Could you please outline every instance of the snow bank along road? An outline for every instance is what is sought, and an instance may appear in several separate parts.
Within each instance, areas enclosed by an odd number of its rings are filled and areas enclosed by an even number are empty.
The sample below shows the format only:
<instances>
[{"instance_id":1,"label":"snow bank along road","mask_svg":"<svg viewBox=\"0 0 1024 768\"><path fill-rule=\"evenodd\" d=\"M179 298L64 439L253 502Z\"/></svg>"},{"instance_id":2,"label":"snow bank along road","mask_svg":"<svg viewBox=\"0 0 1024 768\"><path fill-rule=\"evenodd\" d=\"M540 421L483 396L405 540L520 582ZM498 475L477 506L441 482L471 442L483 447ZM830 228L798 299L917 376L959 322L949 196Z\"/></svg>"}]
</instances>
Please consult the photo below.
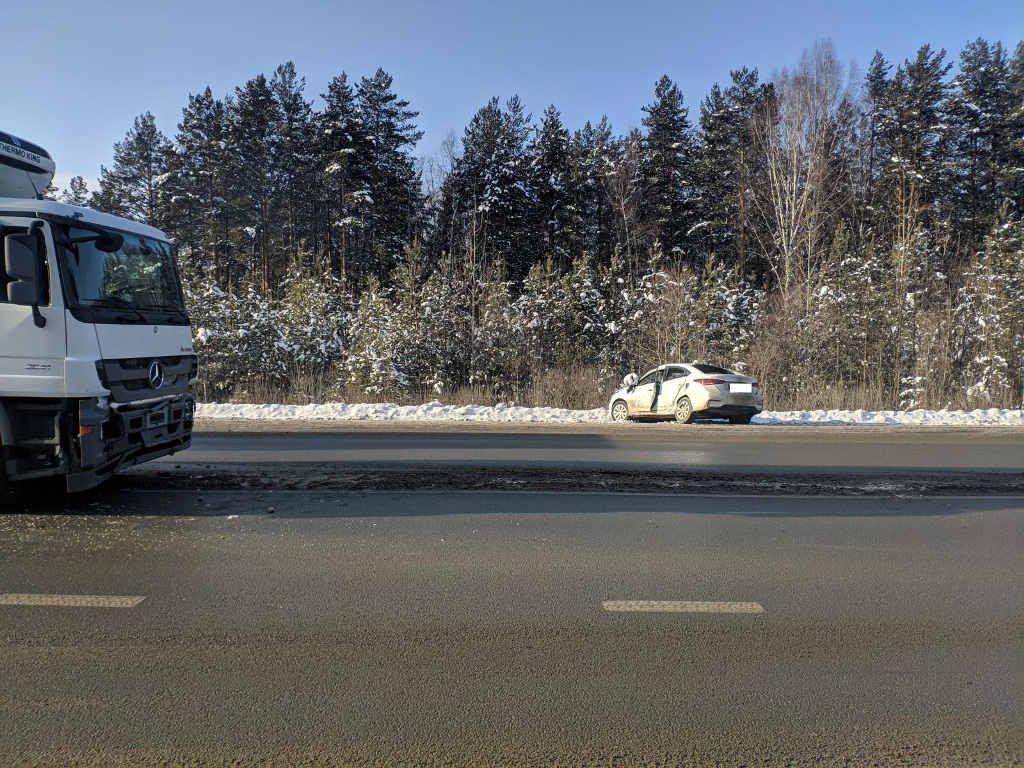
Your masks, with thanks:
<instances>
[{"instance_id":1,"label":"snow bank along road","mask_svg":"<svg viewBox=\"0 0 1024 768\"><path fill-rule=\"evenodd\" d=\"M367 404L332 403L303 405L259 404L199 404L197 411L198 418L223 419L330 421L374 420L546 423L596 423L608 421L605 409L575 410L545 407L529 408L512 404L455 406L433 401L419 406L401 406L393 403ZM765 412L754 418L754 424L793 425L844 425L1013 426L1024 427L1024 409L992 409L968 411L929 410L895 411L833 410Z\"/></svg>"}]
</instances>

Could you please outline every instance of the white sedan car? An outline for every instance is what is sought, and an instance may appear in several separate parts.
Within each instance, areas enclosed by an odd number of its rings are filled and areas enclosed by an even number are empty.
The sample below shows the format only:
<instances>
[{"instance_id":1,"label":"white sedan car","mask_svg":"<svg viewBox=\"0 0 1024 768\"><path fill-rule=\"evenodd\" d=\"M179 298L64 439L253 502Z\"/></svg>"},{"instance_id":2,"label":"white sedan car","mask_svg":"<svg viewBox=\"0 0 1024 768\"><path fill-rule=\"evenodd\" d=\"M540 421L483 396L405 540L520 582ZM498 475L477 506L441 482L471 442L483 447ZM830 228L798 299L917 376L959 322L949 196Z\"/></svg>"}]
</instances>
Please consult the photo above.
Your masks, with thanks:
<instances>
[{"instance_id":1,"label":"white sedan car","mask_svg":"<svg viewBox=\"0 0 1024 768\"><path fill-rule=\"evenodd\" d=\"M674 363L661 366L639 377L634 373L623 378L622 387L611 396L609 403L609 415L612 421L624 421L636 418L674 418L683 424L702 418L726 418L733 423L747 423L763 409L762 391L756 379L727 369L703 363L684 364Z\"/></svg>"}]
</instances>

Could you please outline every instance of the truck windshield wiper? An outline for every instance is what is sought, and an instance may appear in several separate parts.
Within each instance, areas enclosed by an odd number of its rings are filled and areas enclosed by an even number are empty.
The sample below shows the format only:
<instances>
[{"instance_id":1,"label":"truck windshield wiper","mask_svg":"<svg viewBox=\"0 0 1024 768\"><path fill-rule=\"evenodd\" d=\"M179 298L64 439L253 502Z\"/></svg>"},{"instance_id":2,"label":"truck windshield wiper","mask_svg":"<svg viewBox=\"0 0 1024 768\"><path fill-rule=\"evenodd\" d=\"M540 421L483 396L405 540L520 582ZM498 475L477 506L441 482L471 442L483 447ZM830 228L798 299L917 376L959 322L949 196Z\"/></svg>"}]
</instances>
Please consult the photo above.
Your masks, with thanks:
<instances>
[{"instance_id":1,"label":"truck windshield wiper","mask_svg":"<svg viewBox=\"0 0 1024 768\"><path fill-rule=\"evenodd\" d=\"M189 324L191 321L186 312L176 306L168 304L163 304L159 305L151 305L145 308L150 309L157 310L161 312L170 312L178 319L185 324Z\"/></svg>"},{"instance_id":2,"label":"truck windshield wiper","mask_svg":"<svg viewBox=\"0 0 1024 768\"><path fill-rule=\"evenodd\" d=\"M136 307L129 302L117 296L106 296L90 300L93 306L100 305L107 305L112 304L117 306L124 307L132 311L137 319L142 323L148 323L149 319ZM118 321L135 319L128 316L120 315L117 317Z\"/></svg>"}]
</instances>

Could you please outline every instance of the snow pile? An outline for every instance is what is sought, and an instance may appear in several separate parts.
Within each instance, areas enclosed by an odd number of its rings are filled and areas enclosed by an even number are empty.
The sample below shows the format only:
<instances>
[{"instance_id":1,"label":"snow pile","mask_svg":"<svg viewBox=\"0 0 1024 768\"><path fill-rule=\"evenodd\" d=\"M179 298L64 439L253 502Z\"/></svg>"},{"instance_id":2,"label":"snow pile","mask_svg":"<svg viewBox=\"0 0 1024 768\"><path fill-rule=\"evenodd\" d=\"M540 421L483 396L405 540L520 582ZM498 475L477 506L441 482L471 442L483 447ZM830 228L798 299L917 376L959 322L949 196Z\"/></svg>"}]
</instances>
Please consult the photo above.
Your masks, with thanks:
<instances>
[{"instance_id":1,"label":"snow pile","mask_svg":"<svg viewBox=\"0 0 1024 768\"><path fill-rule=\"evenodd\" d=\"M827 410L774 412L766 411L753 419L753 423L760 424L793 425L824 425L828 426L849 425L875 426L879 425L944 426L1024 426L1024 410L992 409L967 411L938 411L924 410L902 411Z\"/></svg>"},{"instance_id":2,"label":"snow pile","mask_svg":"<svg viewBox=\"0 0 1024 768\"><path fill-rule=\"evenodd\" d=\"M465 406L445 405L437 400L418 406L401 406L393 403L371 404L350 404L342 403L299 405L199 404L196 415L200 419L301 420L315 421L346 420L392 420L563 423L603 422L608 419L606 409L576 410L553 408L530 408L506 404L494 406ZM753 423L765 425L855 425L874 426L883 425L984 426L1024 426L1024 410L987 409L971 411L846 411L836 410L764 412L753 419Z\"/></svg>"},{"instance_id":3,"label":"snow pile","mask_svg":"<svg viewBox=\"0 0 1024 768\"><path fill-rule=\"evenodd\" d=\"M604 421L607 417L606 409L574 410L554 408L529 408L506 404L491 406L470 405L466 406L445 405L437 400L418 406L401 406L393 403L371 404L348 404L344 403L297 405L199 404L196 411L197 418L272 420L278 419L303 420L398 420L571 423Z\"/></svg>"}]
</instances>

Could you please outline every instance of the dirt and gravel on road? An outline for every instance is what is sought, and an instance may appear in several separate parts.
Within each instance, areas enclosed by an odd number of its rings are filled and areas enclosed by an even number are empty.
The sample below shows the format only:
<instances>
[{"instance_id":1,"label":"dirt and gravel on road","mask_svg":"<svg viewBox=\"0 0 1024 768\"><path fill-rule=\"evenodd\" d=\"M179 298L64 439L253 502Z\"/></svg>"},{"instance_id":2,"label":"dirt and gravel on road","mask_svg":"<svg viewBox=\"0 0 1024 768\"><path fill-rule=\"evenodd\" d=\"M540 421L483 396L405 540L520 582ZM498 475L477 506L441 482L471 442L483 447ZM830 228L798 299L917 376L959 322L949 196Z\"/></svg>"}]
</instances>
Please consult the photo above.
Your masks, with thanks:
<instances>
[{"instance_id":1,"label":"dirt and gravel on road","mask_svg":"<svg viewBox=\"0 0 1024 768\"><path fill-rule=\"evenodd\" d=\"M369 470L355 470L328 464L304 464L285 467L215 464L198 469L184 466L134 471L114 480L121 488L147 490L183 487L214 490L342 491L361 492L386 491L499 491L595 493L650 493L673 494L875 496L918 495L1024 495L1024 476L992 473L945 473L885 476L792 474L783 475L744 473L729 474L698 471L646 470L642 471L554 469L527 467L467 467L462 465L424 467L384 466Z\"/></svg>"}]
</instances>

